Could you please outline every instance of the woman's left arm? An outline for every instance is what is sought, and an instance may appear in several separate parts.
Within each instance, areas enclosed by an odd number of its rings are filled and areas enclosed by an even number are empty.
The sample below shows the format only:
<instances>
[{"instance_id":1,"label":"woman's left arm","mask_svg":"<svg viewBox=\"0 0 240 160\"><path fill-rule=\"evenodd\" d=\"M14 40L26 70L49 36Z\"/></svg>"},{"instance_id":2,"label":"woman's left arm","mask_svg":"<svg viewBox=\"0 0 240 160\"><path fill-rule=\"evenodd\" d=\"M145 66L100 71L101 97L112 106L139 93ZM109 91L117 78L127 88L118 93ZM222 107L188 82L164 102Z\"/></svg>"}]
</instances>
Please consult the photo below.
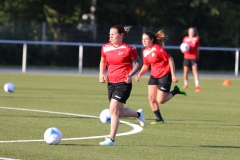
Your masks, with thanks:
<instances>
[{"instance_id":1,"label":"woman's left arm","mask_svg":"<svg viewBox=\"0 0 240 160\"><path fill-rule=\"evenodd\" d=\"M168 60L171 72L172 76L172 80L175 84L176 82L177 84L178 80L175 74L175 65L174 61L172 57L171 56Z\"/></svg>"},{"instance_id":2,"label":"woman's left arm","mask_svg":"<svg viewBox=\"0 0 240 160\"><path fill-rule=\"evenodd\" d=\"M142 65L142 63L139 57L139 56L134 60L132 61L136 64L135 65L132 70L126 77L127 77L126 82L126 83L130 83L132 81L132 77L141 69Z\"/></svg>"}]
</instances>

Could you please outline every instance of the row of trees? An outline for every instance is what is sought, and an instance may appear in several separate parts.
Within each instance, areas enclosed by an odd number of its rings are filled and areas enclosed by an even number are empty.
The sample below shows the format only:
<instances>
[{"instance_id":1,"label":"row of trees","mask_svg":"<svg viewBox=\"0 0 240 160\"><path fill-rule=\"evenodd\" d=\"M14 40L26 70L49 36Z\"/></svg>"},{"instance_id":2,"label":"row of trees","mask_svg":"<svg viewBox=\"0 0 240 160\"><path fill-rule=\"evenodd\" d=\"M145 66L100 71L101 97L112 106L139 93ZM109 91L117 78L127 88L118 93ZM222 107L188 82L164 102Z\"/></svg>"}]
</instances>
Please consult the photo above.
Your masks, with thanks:
<instances>
[{"instance_id":1,"label":"row of trees","mask_svg":"<svg viewBox=\"0 0 240 160\"><path fill-rule=\"evenodd\" d=\"M163 28L170 38L167 45L179 45L182 39L187 33L187 29L191 26L197 27L199 32L201 42L201 46L228 47L239 47L240 13L240 6L238 0L183 0L185 1L173 0L169 1L161 0L91 0L0 0L0 33L1 39L37 40L60 41L69 41L94 42L105 43L108 39L108 35L109 27L114 24L130 25L134 26L129 37L126 42L141 44L141 34L143 29L155 31ZM77 66L74 60L69 60L73 57L71 50L75 51L75 49L64 48L57 46L45 47L44 50L31 47L34 52L34 56L28 59L28 64L37 65L50 65ZM19 51L14 47L7 45L0 45L1 51L0 56L6 58L0 60L0 64L4 65L9 64L19 64L22 62L18 58L14 61L8 61L13 58L8 55L19 55ZM216 65L210 63L215 63L216 52L209 57L209 55L201 60L202 66L209 68ZM233 58L235 54L227 52L227 54L221 54L223 60L221 69L226 69L234 67L226 62L226 59ZM85 52L98 54L99 50L95 48L88 48ZM94 64L92 59L85 58L85 65ZM46 33L43 34L43 24L46 25ZM34 57L39 57L37 63ZM181 60L179 60L179 68L181 65ZM100 59L97 55L96 62ZM67 58L70 62L64 62ZM39 59L44 59L40 63ZM43 61L47 58L49 61ZM207 60L209 64L205 64Z\"/></svg>"}]
</instances>

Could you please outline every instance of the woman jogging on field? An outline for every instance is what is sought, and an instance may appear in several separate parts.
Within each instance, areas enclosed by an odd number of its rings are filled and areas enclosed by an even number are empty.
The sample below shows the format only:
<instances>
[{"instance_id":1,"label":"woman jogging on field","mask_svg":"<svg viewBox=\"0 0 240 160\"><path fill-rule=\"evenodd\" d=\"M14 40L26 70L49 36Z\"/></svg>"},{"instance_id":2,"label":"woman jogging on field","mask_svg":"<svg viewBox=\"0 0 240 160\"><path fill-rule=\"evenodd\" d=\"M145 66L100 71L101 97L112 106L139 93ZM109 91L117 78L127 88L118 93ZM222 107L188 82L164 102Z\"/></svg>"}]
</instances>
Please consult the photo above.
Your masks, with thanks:
<instances>
[{"instance_id":1,"label":"woman jogging on field","mask_svg":"<svg viewBox=\"0 0 240 160\"><path fill-rule=\"evenodd\" d=\"M141 69L142 63L135 48L134 48L123 42L123 38L127 35L131 27L130 26L124 27L120 25L115 25L110 28L110 32L109 34L110 38L110 42L103 45L101 49L101 55L100 66L99 79L100 83L104 83L108 80L108 96L110 103L111 127L110 135L102 142L100 142L100 145L107 146L113 146L115 143L115 138L119 124L119 117L133 117L137 118L141 126L145 125L144 113L142 109L140 109L136 112L129 108L125 108L124 105L129 97L132 89L132 79L133 75ZM108 68L108 72L107 79L104 75L105 68ZM136 63L134 67L132 67L132 62Z\"/></svg>"},{"instance_id":2,"label":"woman jogging on field","mask_svg":"<svg viewBox=\"0 0 240 160\"><path fill-rule=\"evenodd\" d=\"M136 81L138 82L141 76L147 72L151 65L151 74L148 83L148 98L151 108L154 113L156 117L156 121L150 124L160 124L165 122L162 116L160 111L159 104L163 104L172 98L176 94L181 94L186 95L185 91L176 85L172 91L170 92L171 85L172 81L176 83L179 81L175 75L175 65L173 59L165 50L162 46L164 45L167 38L163 31L164 30L160 30L155 34L152 32L145 32L142 36L142 43L145 48L142 55L143 59L143 65L141 70L136 77Z\"/></svg>"}]
</instances>

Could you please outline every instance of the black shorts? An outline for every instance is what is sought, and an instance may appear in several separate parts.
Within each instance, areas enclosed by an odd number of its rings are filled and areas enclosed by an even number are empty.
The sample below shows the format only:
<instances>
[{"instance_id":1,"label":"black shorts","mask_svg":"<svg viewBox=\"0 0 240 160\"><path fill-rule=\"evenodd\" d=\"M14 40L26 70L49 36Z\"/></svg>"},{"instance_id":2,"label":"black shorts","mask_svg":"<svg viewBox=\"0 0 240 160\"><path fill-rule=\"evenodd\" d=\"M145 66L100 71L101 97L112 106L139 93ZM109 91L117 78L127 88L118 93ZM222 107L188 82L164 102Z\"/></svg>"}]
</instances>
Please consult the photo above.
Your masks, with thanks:
<instances>
[{"instance_id":1,"label":"black shorts","mask_svg":"<svg viewBox=\"0 0 240 160\"><path fill-rule=\"evenodd\" d=\"M113 84L115 83L109 83L108 81L108 98L110 102L112 100L110 99L115 99L125 104L130 95L132 88L132 83L127 83L123 82L117 83Z\"/></svg>"},{"instance_id":2,"label":"black shorts","mask_svg":"<svg viewBox=\"0 0 240 160\"><path fill-rule=\"evenodd\" d=\"M184 57L183 66L191 66L189 65L193 66L197 66L198 64L197 63L197 59L185 59Z\"/></svg>"},{"instance_id":3,"label":"black shorts","mask_svg":"<svg viewBox=\"0 0 240 160\"><path fill-rule=\"evenodd\" d=\"M162 77L158 78L154 78L153 76L150 76L148 83L148 85L157 85L159 90L163 91L164 92L169 92L170 90L172 81L171 72L168 73Z\"/></svg>"}]
</instances>

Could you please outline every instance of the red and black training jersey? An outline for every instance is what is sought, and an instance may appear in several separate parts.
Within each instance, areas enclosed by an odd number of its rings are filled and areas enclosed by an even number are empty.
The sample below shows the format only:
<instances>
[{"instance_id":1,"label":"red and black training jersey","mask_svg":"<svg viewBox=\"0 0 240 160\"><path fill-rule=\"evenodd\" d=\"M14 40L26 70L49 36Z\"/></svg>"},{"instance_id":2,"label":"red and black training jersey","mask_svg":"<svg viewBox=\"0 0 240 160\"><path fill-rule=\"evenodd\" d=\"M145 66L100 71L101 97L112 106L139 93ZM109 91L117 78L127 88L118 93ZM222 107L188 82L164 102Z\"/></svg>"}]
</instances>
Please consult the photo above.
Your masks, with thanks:
<instances>
[{"instance_id":1,"label":"red and black training jersey","mask_svg":"<svg viewBox=\"0 0 240 160\"><path fill-rule=\"evenodd\" d=\"M184 58L187 59L196 59L198 56L198 49L200 45L199 38L195 37L193 38L189 38L189 36L185 36L182 41L182 43L187 43L189 45L190 49L188 51L184 52Z\"/></svg>"},{"instance_id":2,"label":"red and black training jersey","mask_svg":"<svg viewBox=\"0 0 240 160\"><path fill-rule=\"evenodd\" d=\"M151 67L151 74L154 78L158 78L162 77L168 73L169 72L170 72L169 60L170 56L163 47L157 44L154 44L151 49L152 50L148 50L146 47L143 51L143 63L146 65L150 65Z\"/></svg>"},{"instance_id":3,"label":"red and black training jersey","mask_svg":"<svg viewBox=\"0 0 240 160\"><path fill-rule=\"evenodd\" d=\"M138 54L135 48L130 46L127 44L123 42L121 46L117 47L114 47L111 42L104 44L101 49L101 56L105 58L106 58L107 62L108 72L108 80L110 83L114 83L125 82L126 78L126 77L132 70L132 61L136 59L138 56Z\"/></svg>"}]
</instances>

